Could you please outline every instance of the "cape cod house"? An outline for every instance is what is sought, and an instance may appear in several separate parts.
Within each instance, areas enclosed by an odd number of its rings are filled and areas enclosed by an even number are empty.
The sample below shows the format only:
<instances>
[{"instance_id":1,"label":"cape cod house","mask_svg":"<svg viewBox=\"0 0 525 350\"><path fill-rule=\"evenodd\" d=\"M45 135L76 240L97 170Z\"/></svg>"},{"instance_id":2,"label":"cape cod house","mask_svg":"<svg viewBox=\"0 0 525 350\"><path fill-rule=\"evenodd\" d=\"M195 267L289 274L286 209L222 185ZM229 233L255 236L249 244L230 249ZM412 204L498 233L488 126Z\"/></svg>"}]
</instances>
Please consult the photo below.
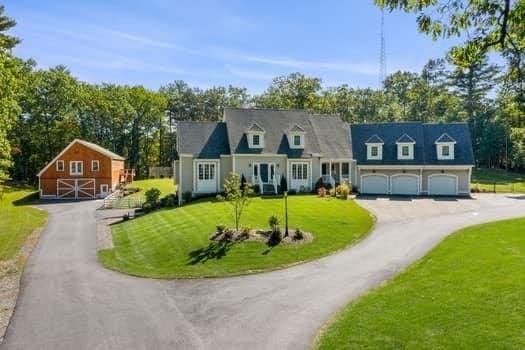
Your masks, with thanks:
<instances>
[{"instance_id":1,"label":"cape cod house","mask_svg":"<svg viewBox=\"0 0 525 350\"><path fill-rule=\"evenodd\" d=\"M190 192L195 195L221 192L224 179L231 171L244 175L247 180L260 188L263 193L276 193L282 177L286 178L288 188L303 192L312 190L319 178L333 186L347 180L362 193L374 194L429 195L467 195L470 191L470 178L474 160L468 126L462 123L446 124L426 124L418 122L349 125L336 116L314 115L302 110L242 109L226 108L221 122L182 122L178 124L177 141L177 159L174 163L174 180L178 185L179 194Z\"/></svg>"}]
</instances>

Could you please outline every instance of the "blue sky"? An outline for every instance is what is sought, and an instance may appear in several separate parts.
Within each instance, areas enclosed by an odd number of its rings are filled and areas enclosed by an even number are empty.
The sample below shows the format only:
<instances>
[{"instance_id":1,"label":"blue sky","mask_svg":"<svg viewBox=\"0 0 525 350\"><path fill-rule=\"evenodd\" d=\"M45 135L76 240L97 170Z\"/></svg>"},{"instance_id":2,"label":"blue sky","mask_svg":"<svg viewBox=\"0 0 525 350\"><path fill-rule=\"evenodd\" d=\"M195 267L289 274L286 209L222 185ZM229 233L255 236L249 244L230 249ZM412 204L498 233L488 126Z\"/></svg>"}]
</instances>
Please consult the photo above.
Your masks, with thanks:
<instances>
[{"instance_id":1,"label":"blue sky","mask_svg":"<svg viewBox=\"0 0 525 350\"><path fill-rule=\"evenodd\" d=\"M332 1L179 1L159 0L137 1L112 0L68 1L32 0L6 0L6 13L17 20L18 24L12 32L24 40L14 51L23 58L34 58L42 69L64 63L78 79L95 83L141 84L154 89L169 82L180 79L200 88L229 84L247 87L251 93L261 92L267 87L273 77L299 71L308 75L322 78L324 86L346 84L356 87L378 87L378 71L380 10L374 6L372 0ZM418 33L414 15L397 12L386 14L385 32L386 36L387 71L404 70L419 71L429 58L442 57L451 43L446 41L433 42L428 36Z\"/></svg>"}]
</instances>

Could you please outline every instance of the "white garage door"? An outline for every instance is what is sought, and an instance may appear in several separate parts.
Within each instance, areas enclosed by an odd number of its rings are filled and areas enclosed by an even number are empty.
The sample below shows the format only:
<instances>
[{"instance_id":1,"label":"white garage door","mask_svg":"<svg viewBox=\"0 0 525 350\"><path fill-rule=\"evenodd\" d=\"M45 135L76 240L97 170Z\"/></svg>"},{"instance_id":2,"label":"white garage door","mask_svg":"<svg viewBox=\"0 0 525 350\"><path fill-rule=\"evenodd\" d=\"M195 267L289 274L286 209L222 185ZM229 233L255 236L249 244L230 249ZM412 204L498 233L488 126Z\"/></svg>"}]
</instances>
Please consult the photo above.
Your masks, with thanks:
<instances>
[{"instance_id":1,"label":"white garage door","mask_svg":"<svg viewBox=\"0 0 525 350\"><path fill-rule=\"evenodd\" d=\"M403 174L405 175L395 175L391 176L391 193L395 195L419 195L419 177L414 175Z\"/></svg>"},{"instance_id":2,"label":"white garage door","mask_svg":"<svg viewBox=\"0 0 525 350\"><path fill-rule=\"evenodd\" d=\"M457 195L457 177L453 175L443 174L433 175L429 176L429 195Z\"/></svg>"},{"instance_id":3,"label":"white garage door","mask_svg":"<svg viewBox=\"0 0 525 350\"><path fill-rule=\"evenodd\" d=\"M381 174L372 174L370 175L365 175L361 176L361 193L366 194L388 194L388 176Z\"/></svg>"}]
</instances>

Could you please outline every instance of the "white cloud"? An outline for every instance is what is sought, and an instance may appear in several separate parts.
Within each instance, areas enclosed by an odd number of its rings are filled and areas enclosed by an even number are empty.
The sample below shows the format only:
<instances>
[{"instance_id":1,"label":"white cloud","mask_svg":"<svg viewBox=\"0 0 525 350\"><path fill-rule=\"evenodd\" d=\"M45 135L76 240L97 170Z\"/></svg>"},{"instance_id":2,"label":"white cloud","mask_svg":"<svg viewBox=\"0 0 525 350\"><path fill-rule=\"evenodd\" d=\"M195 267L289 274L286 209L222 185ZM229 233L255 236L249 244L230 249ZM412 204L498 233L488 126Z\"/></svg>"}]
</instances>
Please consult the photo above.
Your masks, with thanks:
<instances>
[{"instance_id":1,"label":"white cloud","mask_svg":"<svg viewBox=\"0 0 525 350\"><path fill-rule=\"evenodd\" d=\"M115 37L133 42L147 46L160 48L175 49L175 50L191 54L199 54L199 52L195 50L170 42L158 40L151 38L137 35L117 30L107 30L107 33Z\"/></svg>"}]
</instances>

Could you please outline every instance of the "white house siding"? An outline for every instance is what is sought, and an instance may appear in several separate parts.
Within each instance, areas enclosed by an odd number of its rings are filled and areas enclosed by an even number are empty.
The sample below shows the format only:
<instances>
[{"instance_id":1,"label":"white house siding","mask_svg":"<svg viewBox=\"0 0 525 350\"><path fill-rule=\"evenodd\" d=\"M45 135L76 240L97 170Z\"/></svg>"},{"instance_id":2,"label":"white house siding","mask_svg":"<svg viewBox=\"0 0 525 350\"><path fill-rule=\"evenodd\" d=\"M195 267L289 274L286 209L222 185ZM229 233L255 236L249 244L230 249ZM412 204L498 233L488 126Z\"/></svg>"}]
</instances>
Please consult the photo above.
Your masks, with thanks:
<instances>
[{"instance_id":1,"label":"white house siding","mask_svg":"<svg viewBox=\"0 0 525 350\"><path fill-rule=\"evenodd\" d=\"M223 191L224 187L224 181L227 177L232 171L232 157L230 156L221 156L220 161L220 182L219 186L221 191Z\"/></svg>"},{"instance_id":2,"label":"white house siding","mask_svg":"<svg viewBox=\"0 0 525 350\"><path fill-rule=\"evenodd\" d=\"M194 158L190 156L181 156L179 162L182 167L182 171L181 182L179 179L180 193L189 192L187 191L193 192L193 160Z\"/></svg>"},{"instance_id":3,"label":"white house siding","mask_svg":"<svg viewBox=\"0 0 525 350\"><path fill-rule=\"evenodd\" d=\"M179 161L177 160L176 159L173 163L173 180L175 185L178 185L179 183Z\"/></svg>"},{"instance_id":4,"label":"white house siding","mask_svg":"<svg viewBox=\"0 0 525 350\"><path fill-rule=\"evenodd\" d=\"M315 187L315 183L318 181L321 176L321 167L320 158L316 157L318 158L313 158L312 161L311 177L311 188L314 189Z\"/></svg>"},{"instance_id":5,"label":"white house siding","mask_svg":"<svg viewBox=\"0 0 525 350\"><path fill-rule=\"evenodd\" d=\"M458 195L468 195L470 192L470 187L469 170L467 169L464 170L450 169L443 168L445 174L450 174L458 176ZM428 179L430 175L439 174L443 173L440 168L435 170L423 170L423 176L422 190L425 195L428 191Z\"/></svg>"}]
</instances>

